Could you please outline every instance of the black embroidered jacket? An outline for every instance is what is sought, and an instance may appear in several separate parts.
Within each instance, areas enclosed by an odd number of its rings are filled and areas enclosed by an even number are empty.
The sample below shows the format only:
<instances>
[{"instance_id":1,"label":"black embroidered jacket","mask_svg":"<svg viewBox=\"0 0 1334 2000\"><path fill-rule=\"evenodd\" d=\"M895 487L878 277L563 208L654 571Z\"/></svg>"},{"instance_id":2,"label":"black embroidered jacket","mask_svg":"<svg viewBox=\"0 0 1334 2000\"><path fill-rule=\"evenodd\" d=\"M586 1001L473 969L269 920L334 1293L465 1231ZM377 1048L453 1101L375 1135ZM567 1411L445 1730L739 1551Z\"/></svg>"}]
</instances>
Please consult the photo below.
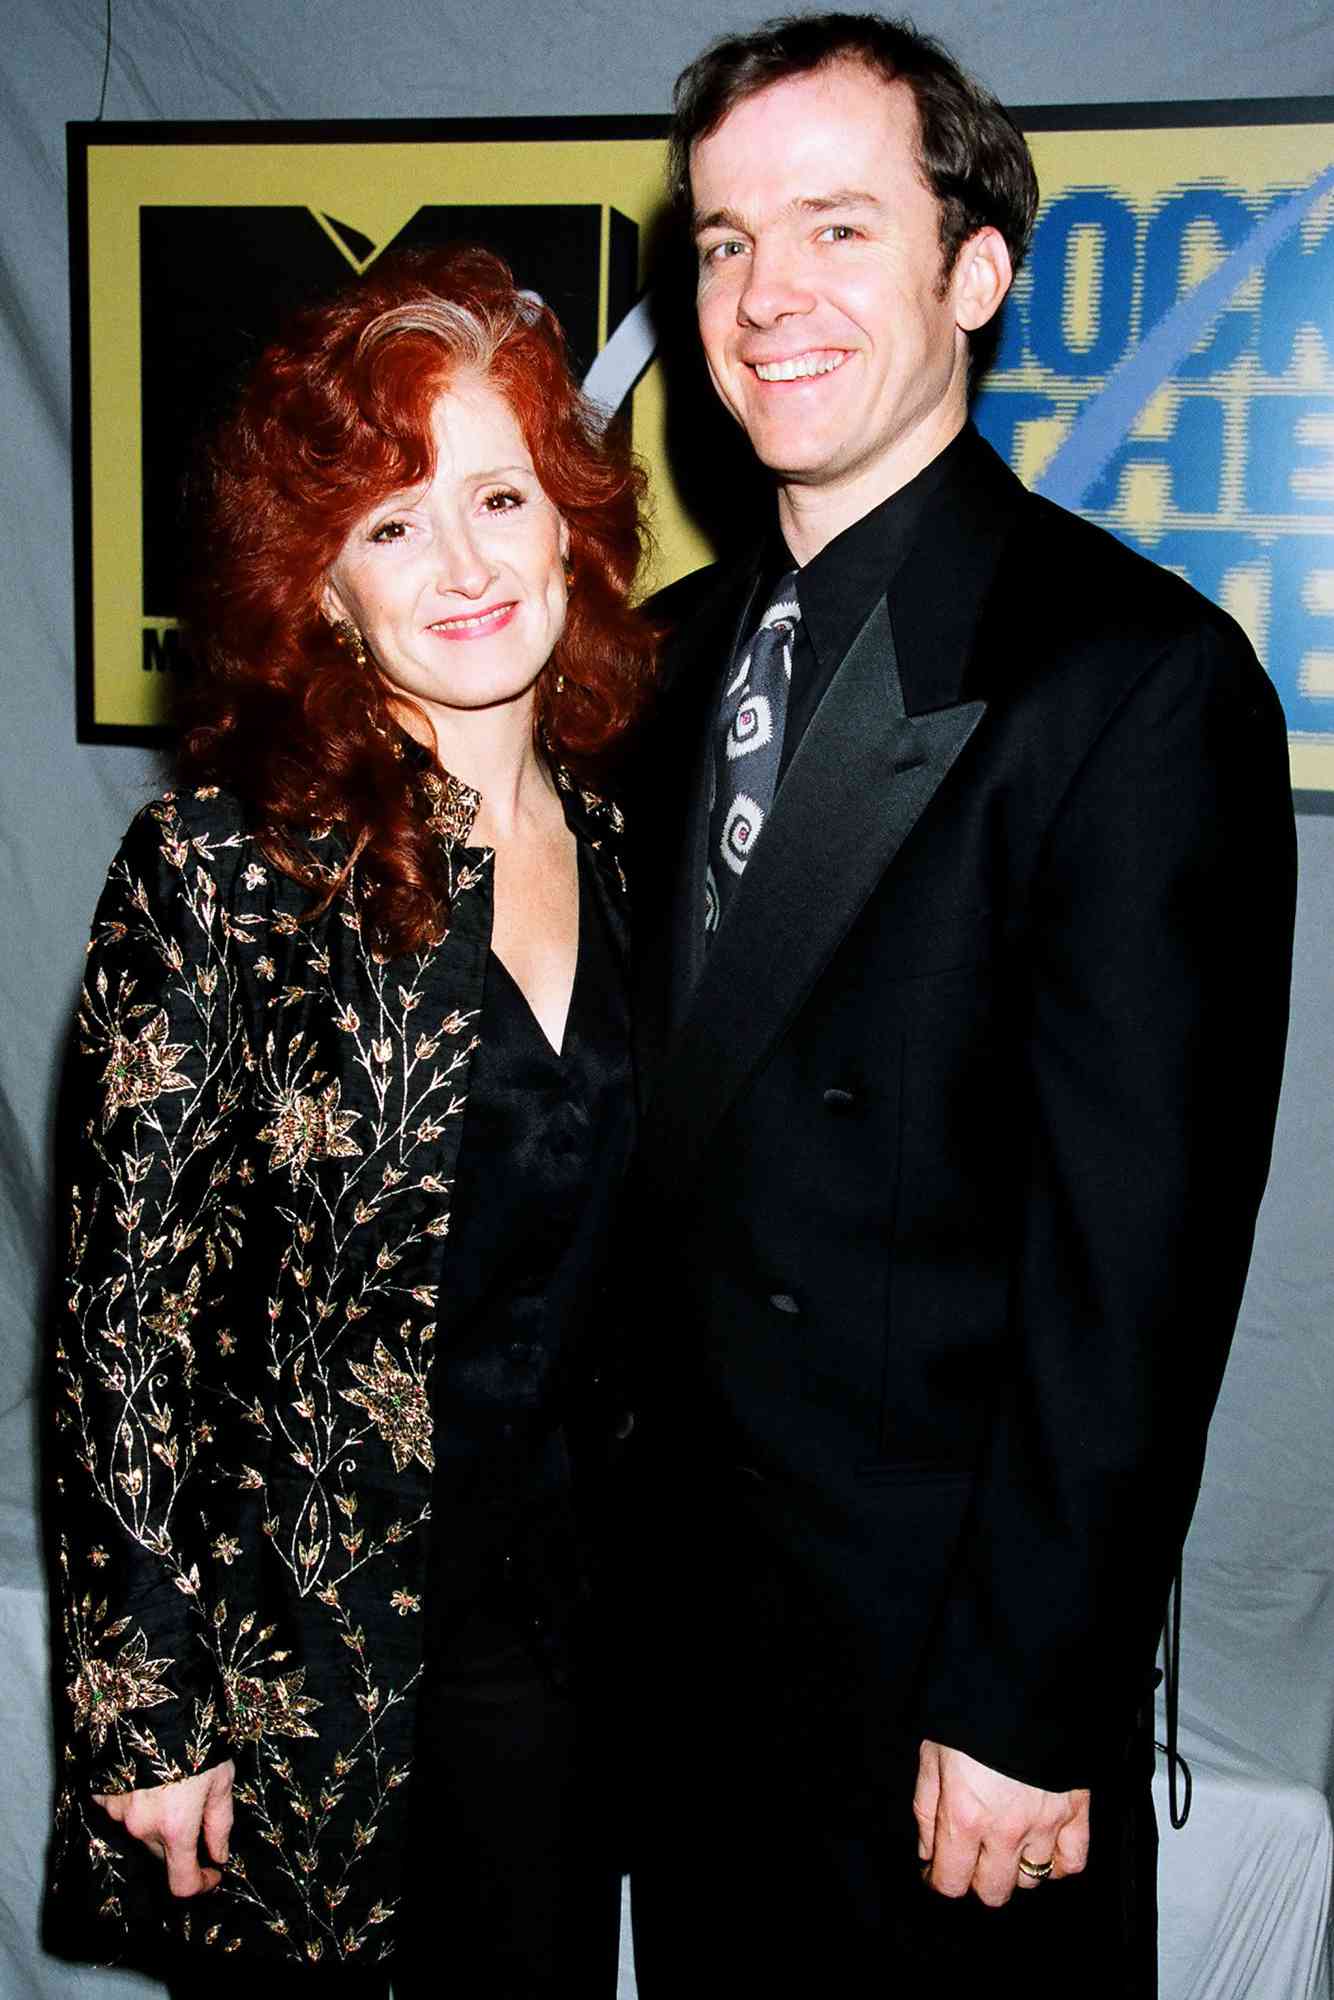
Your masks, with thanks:
<instances>
[{"instance_id":1,"label":"black embroidered jacket","mask_svg":"<svg viewBox=\"0 0 1334 2000\"><path fill-rule=\"evenodd\" d=\"M179 1922L199 1943L328 1963L391 1950L396 1869L422 1651L420 1611L433 1456L430 1376L436 1340L449 1337L450 1203L457 1173L474 1170L459 1144L490 932L491 854L465 845L479 799L456 781L422 777L448 873L453 919L442 942L417 956L380 959L362 929L354 877L320 919L302 921L311 896L267 862L235 801L214 789L164 797L138 815L113 866L95 919L80 1013L76 1089L79 1124L66 1306L56 1354L58 1555L63 1597L63 1758L53 1876L58 1908L99 1917L88 1949L118 1957L142 1922ZM151 1787L230 1758L237 1762L237 1815L223 1888L195 1904L141 1903L134 1861L89 1793ZM569 821L618 890L620 813L557 773ZM342 860L339 833L315 831L312 850Z\"/></svg>"}]
</instances>

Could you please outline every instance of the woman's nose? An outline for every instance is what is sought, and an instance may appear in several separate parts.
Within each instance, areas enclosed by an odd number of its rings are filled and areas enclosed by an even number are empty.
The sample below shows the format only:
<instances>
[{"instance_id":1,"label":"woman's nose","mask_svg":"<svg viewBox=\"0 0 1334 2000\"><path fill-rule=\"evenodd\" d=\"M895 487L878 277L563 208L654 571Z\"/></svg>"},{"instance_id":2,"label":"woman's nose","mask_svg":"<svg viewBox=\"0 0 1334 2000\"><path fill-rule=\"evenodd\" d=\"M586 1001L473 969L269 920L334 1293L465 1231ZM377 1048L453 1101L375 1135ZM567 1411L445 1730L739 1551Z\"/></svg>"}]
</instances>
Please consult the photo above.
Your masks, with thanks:
<instances>
[{"instance_id":1,"label":"woman's nose","mask_svg":"<svg viewBox=\"0 0 1334 2000\"><path fill-rule=\"evenodd\" d=\"M476 539L468 533L453 533L442 538L437 551L436 587L443 593L456 593L470 599L480 598L496 576L496 566Z\"/></svg>"}]
</instances>

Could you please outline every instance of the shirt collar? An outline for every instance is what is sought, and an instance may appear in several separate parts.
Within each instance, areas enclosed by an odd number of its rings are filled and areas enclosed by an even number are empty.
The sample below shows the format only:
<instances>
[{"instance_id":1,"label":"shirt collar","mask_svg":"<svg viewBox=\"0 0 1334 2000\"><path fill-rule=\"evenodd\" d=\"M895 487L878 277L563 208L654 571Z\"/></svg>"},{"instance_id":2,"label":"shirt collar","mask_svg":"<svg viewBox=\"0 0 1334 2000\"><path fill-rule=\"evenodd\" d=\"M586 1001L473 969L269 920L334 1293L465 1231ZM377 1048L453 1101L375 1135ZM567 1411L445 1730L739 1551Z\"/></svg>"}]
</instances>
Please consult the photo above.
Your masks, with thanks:
<instances>
[{"instance_id":1,"label":"shirt collar","mask_svg":"<svg viewBox=\"0 0 1334 2000\"><path fill-rule=\"evenodd\" d=\"M400 731L396 743L431 820L446 840L467 846L482 800L480 792L445 769L419 741ZM551 771L568 825L577 836L596 849L607 835L618 836L623 830L623 818L616 804L580 782L564 764L548 758Z\"/></svg>"},{"instance_id":2,"label":"shirt collar","mask_svg":"<svg viewBox=\"0 0 1334 2000\"><path fill-rule=\"evenodd\" d=\"M886 594L913 547L930 502L967 455L971 426L966 426L917 476L839 534L798 572L798 589L803 625L820 672L830 672L842 658L879 596ZM793 559L783 546L780 555L782 569L792 566Z\"/></svg>"}]
</instances>

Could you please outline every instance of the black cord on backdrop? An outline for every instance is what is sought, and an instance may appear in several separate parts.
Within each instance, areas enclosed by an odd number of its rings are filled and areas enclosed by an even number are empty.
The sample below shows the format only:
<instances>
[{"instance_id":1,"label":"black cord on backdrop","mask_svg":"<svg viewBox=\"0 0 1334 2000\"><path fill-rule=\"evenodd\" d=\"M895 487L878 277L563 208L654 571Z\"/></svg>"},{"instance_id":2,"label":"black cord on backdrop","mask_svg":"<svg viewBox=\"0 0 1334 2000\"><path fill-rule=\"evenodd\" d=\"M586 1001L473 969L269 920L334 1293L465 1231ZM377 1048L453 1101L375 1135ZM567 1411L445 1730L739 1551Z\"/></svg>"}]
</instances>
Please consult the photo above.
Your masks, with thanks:
<instances>
[{"instance_id":1,"label":"black cord on backdrop","mask_svg":"<svg viewBox=\"0 0 1334 2000\"><path fill-rule=\"evenodd\" d=\"M105 41L104 60L96 122L101 122L103 115L108 85L112 43L112 0L105 0Z\"/></svg>"},{"instance_id":2,"label":"black cord on backdrop","mask_svg":"<svg viewBox=\"0 0 1334 2000\"><path fill-rule=\"evenodd\" d=\"M1171 1588L1168 1617L1164 1635L1164 1694L1167 1742L1157 1745L1166 1754L1169 1792L1169 1819L1173 1830L1181 1830L1189 1817L1192 1803L1193 1784L1190 1766L1178 1750L1178 1723L1180 1676L1182 1564L1179 1558Z\"/></svg>"}]
</instances>

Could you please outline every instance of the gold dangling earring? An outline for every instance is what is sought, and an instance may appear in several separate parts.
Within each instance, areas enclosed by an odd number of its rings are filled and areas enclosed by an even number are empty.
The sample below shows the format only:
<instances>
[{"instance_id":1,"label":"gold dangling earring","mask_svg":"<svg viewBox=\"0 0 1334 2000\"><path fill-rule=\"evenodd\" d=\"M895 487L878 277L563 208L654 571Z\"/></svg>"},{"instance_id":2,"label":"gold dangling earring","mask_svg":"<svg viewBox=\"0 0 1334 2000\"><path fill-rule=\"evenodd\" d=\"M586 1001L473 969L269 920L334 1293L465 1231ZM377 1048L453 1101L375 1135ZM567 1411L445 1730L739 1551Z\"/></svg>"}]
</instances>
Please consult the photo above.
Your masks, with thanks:
<instances>
[{"instance_id":1,"label":"gold dangling earring","mask_svg":"<svg viewBox=\"0 0 1334 2000\"><path fill-rule=\"evenodd\" d=\"M332 622L332 628L338 644L350 653L357 667L363 670L369 665L369 657L362 634L350 620L340 619Z\"/></svg>"},{"instance_id":2,"label":"gold dangling earring","mask_svg":"<svg viewBox=\"0 0 1334 2000\"><path fill-rule=\"evenodd\" d=\"M568 593L572 588L575 580L575 566L567 553L563 559L563 571L565 585ZM558 670L555 676L553 686L553 694L557 698L563 695L565 688L565 678L562 672Z\"/></svg>"}]
</instances>

